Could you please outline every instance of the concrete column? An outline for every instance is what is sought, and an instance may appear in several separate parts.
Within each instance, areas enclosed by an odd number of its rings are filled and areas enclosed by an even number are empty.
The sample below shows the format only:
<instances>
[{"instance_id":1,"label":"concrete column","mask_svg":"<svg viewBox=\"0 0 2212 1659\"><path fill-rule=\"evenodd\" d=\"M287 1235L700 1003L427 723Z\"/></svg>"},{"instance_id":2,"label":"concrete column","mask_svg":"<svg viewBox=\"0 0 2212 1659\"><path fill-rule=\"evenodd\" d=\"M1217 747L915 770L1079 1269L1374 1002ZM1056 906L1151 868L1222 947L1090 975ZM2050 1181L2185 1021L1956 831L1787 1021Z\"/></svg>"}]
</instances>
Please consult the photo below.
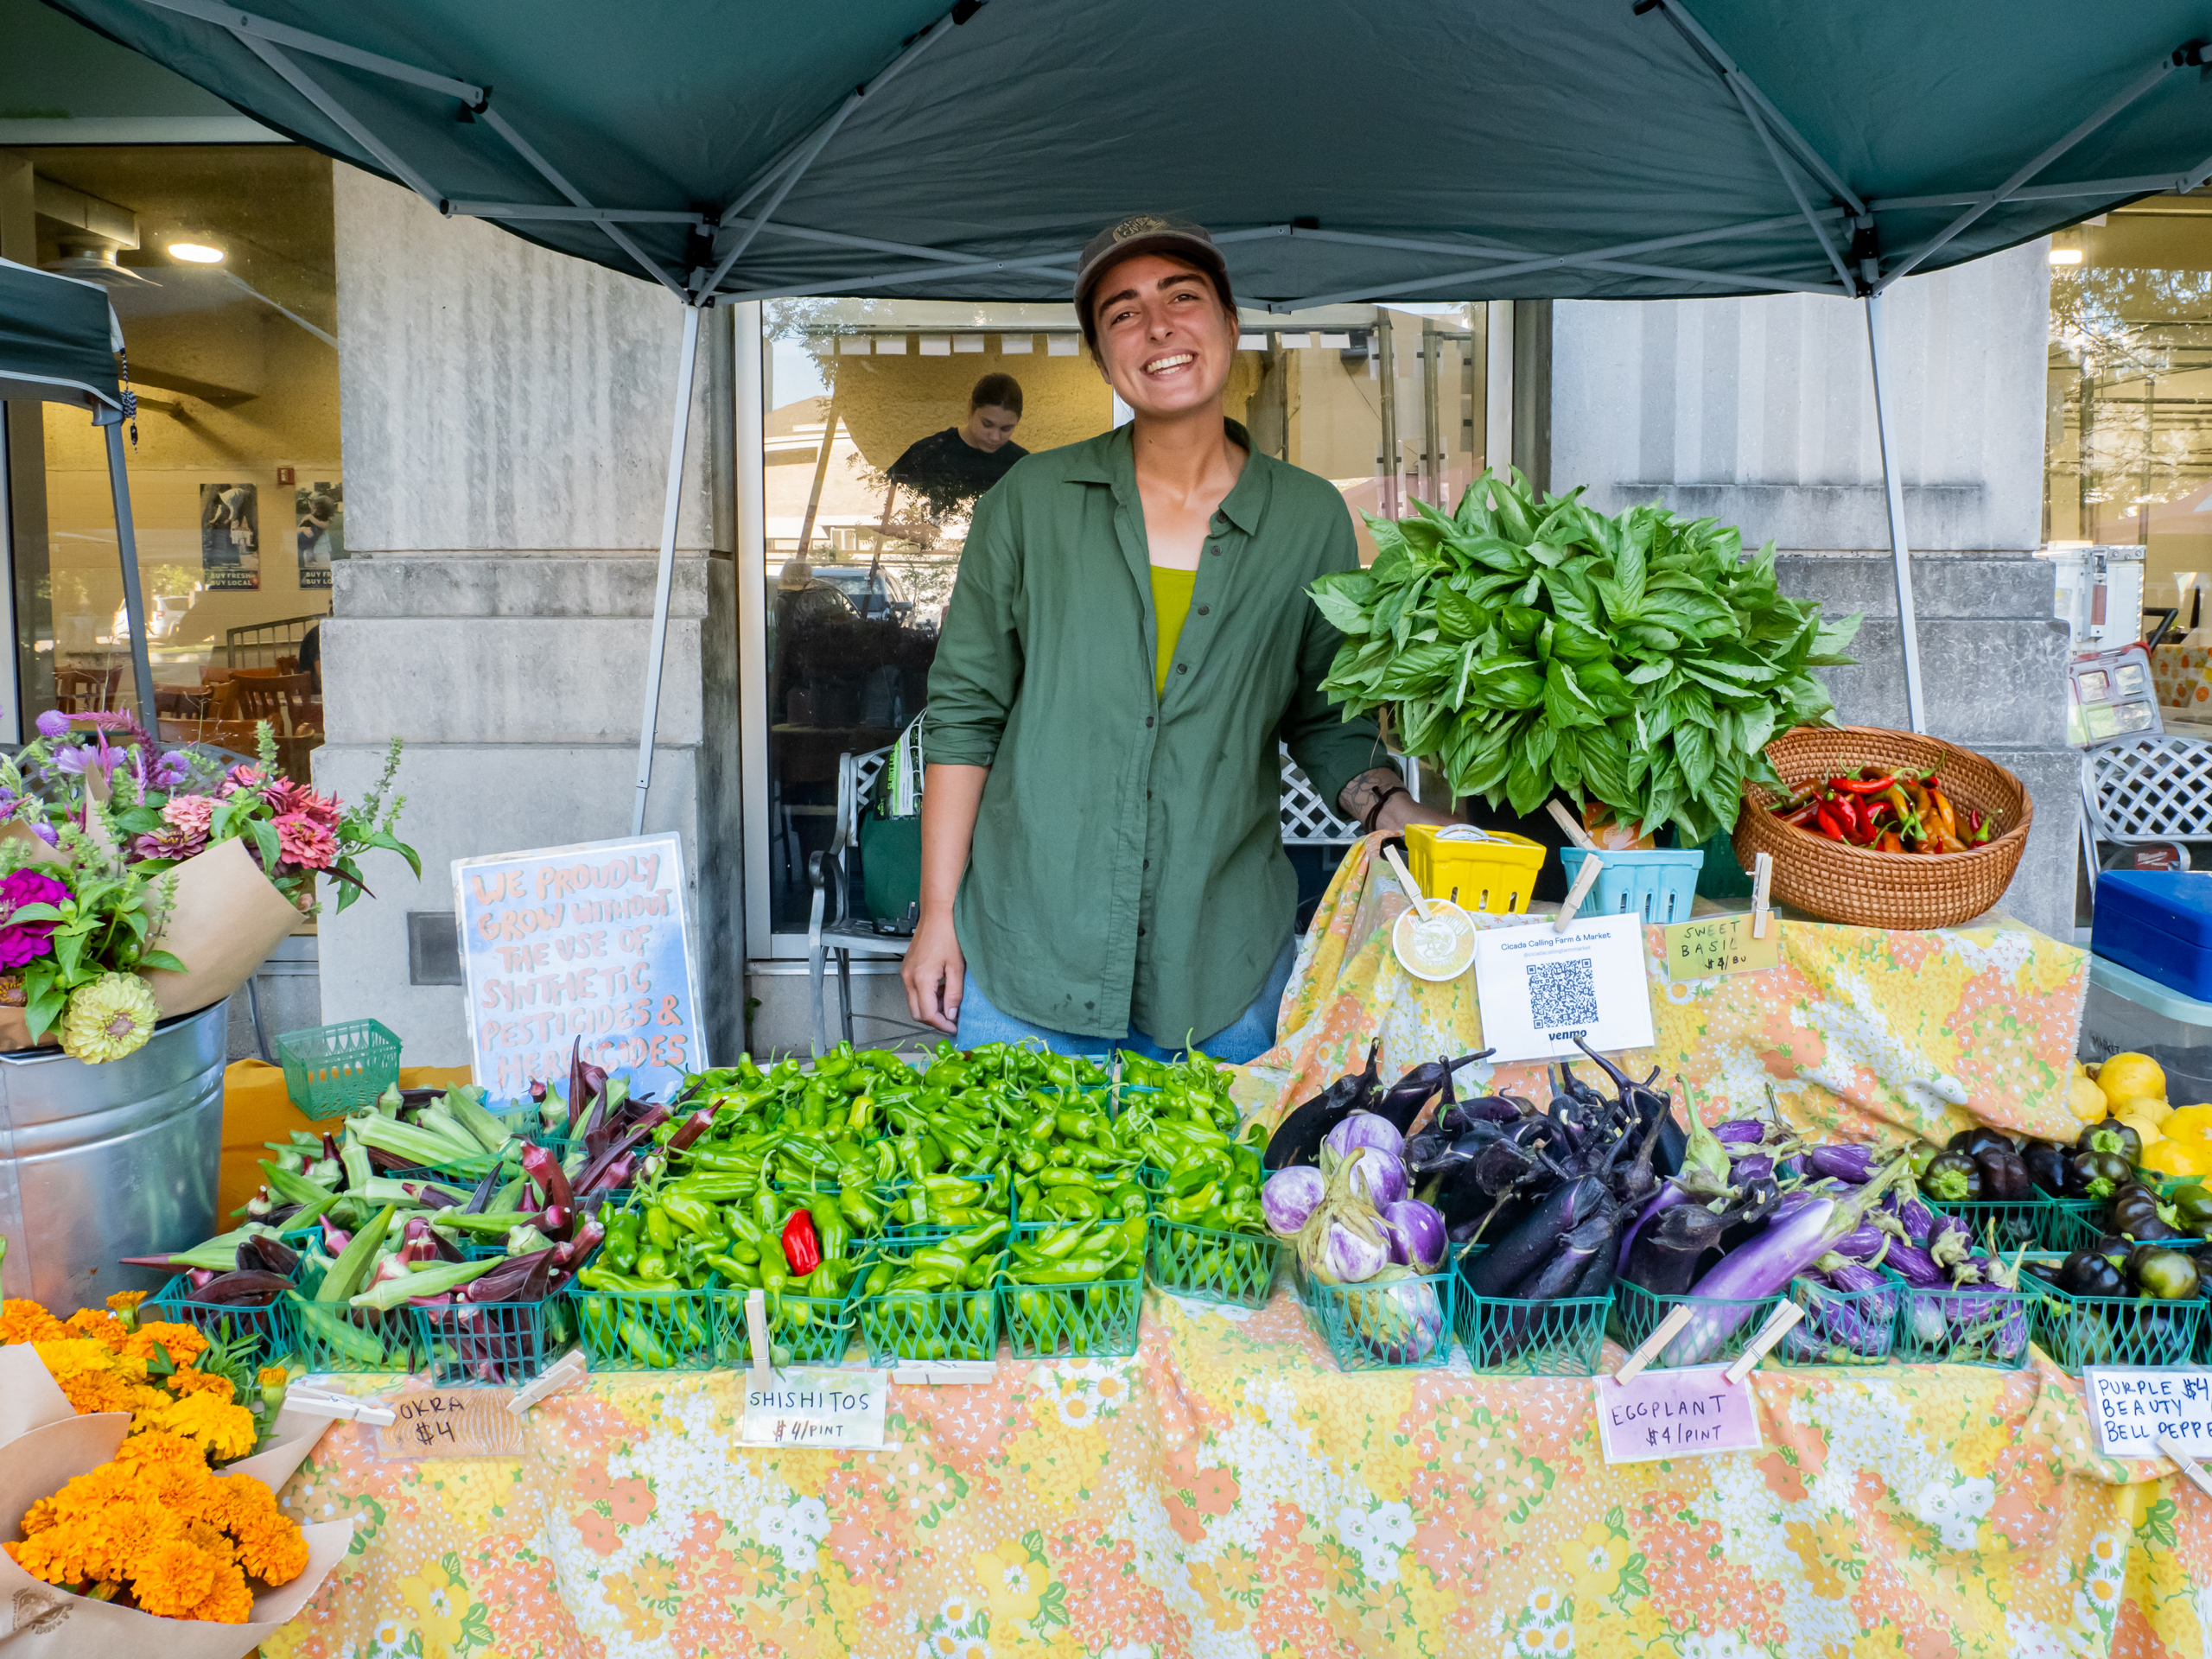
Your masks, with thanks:
<instances>
[{"instance_id":1,"label":"concrete column","mask_svg":"<svg viewBox=\"0 0 2212 1659\"><path fill-rule=\"evenodd\" d=\"M1841 722L1903 728L1907 719L1863 308L1854 302L1792 296L1624 304L1561 302L1554 308L1551 447L1554 486L1588 483L1591 505L1608 512L1656 499L1681 512L1740 525L1746 547L1777 543L1783 588L1838 614L1864 612L1855 668L1827 672ZM2040 242L1932 276L1907 278L1885 299L1927 709L1932 734L1984 753L2018 774L2037 803L2030 848L2004 903L2012 914L2063 938L2073 927L2077 757L2063 739L2065 628L2053 619L2053 569L2031 556L2039 544L2049 292L2047 245Z\"/></svg>"},{"instance_id":2,"label":"concrete column","mask_svg":"<svg viewBox=\"0 0 2212 1659\"><path fill-rule=\"evenodd\" d=\"M334 567L334 612L322 651L329 743L317 753L316 783L353 799L372 785L392 735L407 742L397 787L409 798L399 833L423 855L422 883L383 855L366 871L377 897L324 912L321 965L324 1020L377 1016L401 1033L410 1063L462 1063L468 1051L462 990L410 983L407 913L452 910L449 864L458 857L619 836L628 832L681 312L659 286L561 257L473 220L446 220L406 191L344 168L334 181L348 557ZM685 476L649 828L682 832L688 852L688 909L717 1057L737 1052L734 949L742 879L732 795L737 732L733 527L727 480L729 382L727 316L710 312Z\"/></svg>"}]
</instances>

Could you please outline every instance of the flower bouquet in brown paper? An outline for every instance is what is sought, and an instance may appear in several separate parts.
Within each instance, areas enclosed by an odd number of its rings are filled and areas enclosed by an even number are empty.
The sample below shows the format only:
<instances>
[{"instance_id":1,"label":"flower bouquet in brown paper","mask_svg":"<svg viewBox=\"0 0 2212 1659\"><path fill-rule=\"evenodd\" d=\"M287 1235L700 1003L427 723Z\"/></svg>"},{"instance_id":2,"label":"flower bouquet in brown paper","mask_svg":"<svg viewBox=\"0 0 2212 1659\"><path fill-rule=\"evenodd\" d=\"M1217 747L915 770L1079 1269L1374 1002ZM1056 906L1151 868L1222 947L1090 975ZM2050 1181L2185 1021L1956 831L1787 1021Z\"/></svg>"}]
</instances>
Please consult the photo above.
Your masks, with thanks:
<instances>
[{"instance_id":1,"label":"flower bouquet in brown paper","mask_svg":"<svg viewBox=\"0 0 2212 1659\"><path fill-rule=\"evenodd\" d=\"M338 883L340 910L365 891L357 859L371 848L398 851L419 876L419 858L393 834L404 798L391 794L400 753L396 741L383 778L367 801L353 809L286 778L276 764L274 741L264 724L258 766L194 748L161 751L124 715L67 716L41 716L41 738L0 768L0 1049L56 1039L73 1058L94 1062L122 1058L143 1044L159 1019L208 1007L237 990L315 904L314 880L321 873Z\"/></svg>"},{"instance_id":2,"label":"flower bouquet in brown paper","mask_svg":"<svg viewBox=\"0 0 2212 1659\"><path fill-rule=\"evenodd\" d=\"M158 1649L168 1659L240 1659L302 1610L346 1551L352 1522L300 1526L275 1505L274 1494L312 1448L327 1420L279 1417L281 1442L252 1457L215 1468L227 1384L194 1366L189 1326L131 1325L88 1309L60 1325L64 1334L0 1345L0 1646L10 1659L101 1659ZM78 1350L105 1351L110 1364L99 1374L127 1397L87 1402L120 1408L81 1412L49 1367L58 1363L83 1395L87 1356ZM155 1357L170 1367L168 1384L202 1383L176 1393L152 1388L138 1373ZM10 1302L5 1317L16 1325L42 1308ZM173 1364L170 1346L181 1346L187 1364Z\"/></svg>"}]
</instances>

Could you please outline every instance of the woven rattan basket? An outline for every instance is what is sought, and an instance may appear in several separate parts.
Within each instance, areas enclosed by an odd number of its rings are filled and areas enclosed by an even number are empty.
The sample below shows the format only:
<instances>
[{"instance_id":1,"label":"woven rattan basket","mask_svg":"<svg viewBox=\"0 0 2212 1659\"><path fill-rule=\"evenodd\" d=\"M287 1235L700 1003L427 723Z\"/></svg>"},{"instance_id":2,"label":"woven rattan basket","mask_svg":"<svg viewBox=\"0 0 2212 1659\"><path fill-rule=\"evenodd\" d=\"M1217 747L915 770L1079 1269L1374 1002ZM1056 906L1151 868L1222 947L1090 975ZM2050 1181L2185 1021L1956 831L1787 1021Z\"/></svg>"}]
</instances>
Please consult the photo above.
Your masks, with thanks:
<instances>
[{"instance_id":1,"label":"woven rattan basket","mask_svg":"<svg viewBox=\"0 0 2212 1659\"><path fill-rule=\"evenodd\" d=\"M1765 752L1790 793L1826 778L1855 773L1863 765L1905 767L1938 774L1945 794L1957 805L1975 807L1998 828L1992 840L1963 854L1927 855L1878 852L1847 845L1783 822L1770 810L1789 797L1749 783L1732 842L1736 857L1749 870L1762 850L1773 857L1772 895L1811 915L1846 925L1907 930L1957 925L1996 907L2014 875L2031 824L2032 802L2017 777L1984 757L1934 738L1880 728L1805 727L1772 741Z\"/></svg>"}]
</instances>

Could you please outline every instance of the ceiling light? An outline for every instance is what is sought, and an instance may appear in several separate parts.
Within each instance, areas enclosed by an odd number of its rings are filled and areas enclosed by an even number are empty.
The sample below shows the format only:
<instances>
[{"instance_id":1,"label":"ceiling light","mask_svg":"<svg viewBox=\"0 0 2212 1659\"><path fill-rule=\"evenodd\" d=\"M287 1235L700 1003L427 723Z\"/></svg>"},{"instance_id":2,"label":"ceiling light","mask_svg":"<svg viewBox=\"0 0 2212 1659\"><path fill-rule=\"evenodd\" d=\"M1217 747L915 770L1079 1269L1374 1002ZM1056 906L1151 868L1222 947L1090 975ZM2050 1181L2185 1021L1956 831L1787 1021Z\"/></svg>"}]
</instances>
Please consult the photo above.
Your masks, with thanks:
<instances>
[{"instance_id":1,"label":"ceiling light","mask_svg":"<svg viewBox=\"0 0 2212 1659\"><path fill-rule=\"evenodd\" d=\"M168 244L166 251L174 258L193 264L212 264L222 263L226 256L222 249L205 244L188 241L179 241Z\"/></svg>"},{"instance_id":2,"label":"ceiling light","mask_svg":"<svg viewBox=\"0 0 2212 1659\"><path fill-rule=\"evenodd\" d=\"M2050 264L2070 266L2081 264L2083 257L2082 251L2078 248L2053 247L2049 253Z\"/></svg>"}]
</instances>

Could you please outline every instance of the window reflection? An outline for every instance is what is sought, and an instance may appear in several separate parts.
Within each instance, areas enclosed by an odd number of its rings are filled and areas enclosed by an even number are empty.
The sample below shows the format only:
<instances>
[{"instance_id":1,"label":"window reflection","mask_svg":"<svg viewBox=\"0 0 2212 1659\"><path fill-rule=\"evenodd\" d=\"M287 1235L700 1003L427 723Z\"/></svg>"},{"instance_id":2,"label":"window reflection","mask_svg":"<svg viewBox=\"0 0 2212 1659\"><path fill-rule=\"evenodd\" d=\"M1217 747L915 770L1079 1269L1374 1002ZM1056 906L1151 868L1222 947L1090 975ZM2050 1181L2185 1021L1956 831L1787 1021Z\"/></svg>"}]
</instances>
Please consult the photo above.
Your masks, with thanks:
<instances>
[{"instance_id":1,"label":"window reflection","mask_svg":"<svg viewBox=\"0 0 2212 1659\"><path fill-rule=\"evenodd\" d=\"M1021 453L1046 450L1102 434L1116 418L1111 393L1084 349L1071 307L842 300L771 302L764 315L766 564L757 575L766 594L771 928L787 936L805 930L811 897L807 861L835 836L840 756L883 750L923 709L937 637L979 494ZM1414 308L1347 307L1281 317L1248 312L1226 404L1259 448L1332 480L1351 512L1403 517L1416 499L1452 506L1484 464L1487 343L1481 305ZM871 913L858 882L850 896L854 914Z\"/></svg>"}]
</instances>

